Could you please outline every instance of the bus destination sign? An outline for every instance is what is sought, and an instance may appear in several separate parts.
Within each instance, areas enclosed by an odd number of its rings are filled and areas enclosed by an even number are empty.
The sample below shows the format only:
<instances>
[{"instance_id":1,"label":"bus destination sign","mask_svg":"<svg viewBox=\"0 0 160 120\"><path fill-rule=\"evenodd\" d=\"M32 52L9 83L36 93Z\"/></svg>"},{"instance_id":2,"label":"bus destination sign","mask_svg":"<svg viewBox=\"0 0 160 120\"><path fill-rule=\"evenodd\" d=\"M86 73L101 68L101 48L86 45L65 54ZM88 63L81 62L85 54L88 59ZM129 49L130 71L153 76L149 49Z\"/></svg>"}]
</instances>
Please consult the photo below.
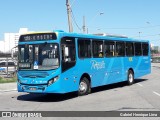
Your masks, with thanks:
<instances>
[{"instance_id":1,"label":"bus destination sign","mask_svg":"<svg viewBox=\"0 0 160 120\"><path fill-rule=\"evenodd\" d=\"M35 41L49 40L56 40L57 38L57 37L55 33L39 33L37 34L31 34L21 35L19 41L22 42Z\"/></svg>"}]
</instances>

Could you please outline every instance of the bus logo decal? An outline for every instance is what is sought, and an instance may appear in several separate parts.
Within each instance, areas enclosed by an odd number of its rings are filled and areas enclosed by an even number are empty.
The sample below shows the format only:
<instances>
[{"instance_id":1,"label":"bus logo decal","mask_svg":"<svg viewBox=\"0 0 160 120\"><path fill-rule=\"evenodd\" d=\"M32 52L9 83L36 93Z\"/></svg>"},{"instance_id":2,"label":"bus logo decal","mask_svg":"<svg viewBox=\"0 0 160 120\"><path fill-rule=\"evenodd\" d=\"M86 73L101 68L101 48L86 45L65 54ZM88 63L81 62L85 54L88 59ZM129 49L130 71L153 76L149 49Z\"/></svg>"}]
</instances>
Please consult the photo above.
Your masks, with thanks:
<instances>
[{"instance_id":1,"label":"bus logo decal","mask_svg":"<svg viewBox=\"0 0 160 120\"><path fill-rule=\"evenodd\" d=\"M100 62L98 62L94 60L91 61L92 66L91 64L91 69L96 69L97 70L105 68L105 62L104 61Z\"/></svg>"}]
</instances>

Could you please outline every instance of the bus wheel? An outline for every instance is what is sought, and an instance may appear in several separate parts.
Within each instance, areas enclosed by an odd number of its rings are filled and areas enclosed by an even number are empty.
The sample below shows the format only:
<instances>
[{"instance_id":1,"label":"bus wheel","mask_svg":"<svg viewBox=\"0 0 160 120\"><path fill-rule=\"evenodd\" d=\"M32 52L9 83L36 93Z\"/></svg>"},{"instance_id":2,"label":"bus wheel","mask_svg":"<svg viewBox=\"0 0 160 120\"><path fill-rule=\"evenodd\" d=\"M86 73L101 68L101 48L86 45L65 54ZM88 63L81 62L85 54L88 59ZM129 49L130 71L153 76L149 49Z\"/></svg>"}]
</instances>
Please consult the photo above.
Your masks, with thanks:
<instances>
[{"instance_id":1,"label":"bus wheel","mask_svg":"<svg viewBox=\"0 0 160 120\"><path fill-rule=\"evenodd\" d=\"M134 83L134 75L132 70L129 70L128 73L128 84L131 85Z\"/></svg>"},{"instance_id":2,"label":"bus wheel","mask_svg":"<svg viewBox=\"0 0 160 120\"><path fill-rule=\"evenodd\" d=\"M91 89L89 81L85 76L84 78L82 78L79 84L79 86L78 95L81 96L89 94L91 91Z\"/></svg>"}]
</instances>

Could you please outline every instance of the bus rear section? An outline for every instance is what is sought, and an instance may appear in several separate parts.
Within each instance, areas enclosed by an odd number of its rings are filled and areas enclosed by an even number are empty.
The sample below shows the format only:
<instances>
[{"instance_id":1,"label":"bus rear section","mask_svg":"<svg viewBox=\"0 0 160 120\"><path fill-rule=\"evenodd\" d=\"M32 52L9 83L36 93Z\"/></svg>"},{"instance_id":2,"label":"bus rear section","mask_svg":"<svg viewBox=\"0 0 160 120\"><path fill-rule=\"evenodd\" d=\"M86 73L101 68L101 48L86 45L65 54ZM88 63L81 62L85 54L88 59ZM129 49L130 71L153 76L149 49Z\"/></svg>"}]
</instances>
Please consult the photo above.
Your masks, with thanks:
<instances>
[{"instance_id":1,"label":"bus rear section","mask_svg":"<svg viewBox=\"0 0 160 120\"><path fill-rule=\"evenodd\" d=\"M77 68L79 72L79 76L80 81L84 79L82 78L88 79L85 85L82 86L87 86L92 88L94 87L111 84L120 82L127 81L130 85L134 83L134 79L137 79L141 77L150 73L151 71L150 53L149 42L147 41L143 41L135 40L127 38L121 39L123 38L111 38L105 37L107 38L100 39L94 38L90 39L82 38L77 39L78 49L77 48L78 54L77 59Z\"/></svg>"}]
</instances>

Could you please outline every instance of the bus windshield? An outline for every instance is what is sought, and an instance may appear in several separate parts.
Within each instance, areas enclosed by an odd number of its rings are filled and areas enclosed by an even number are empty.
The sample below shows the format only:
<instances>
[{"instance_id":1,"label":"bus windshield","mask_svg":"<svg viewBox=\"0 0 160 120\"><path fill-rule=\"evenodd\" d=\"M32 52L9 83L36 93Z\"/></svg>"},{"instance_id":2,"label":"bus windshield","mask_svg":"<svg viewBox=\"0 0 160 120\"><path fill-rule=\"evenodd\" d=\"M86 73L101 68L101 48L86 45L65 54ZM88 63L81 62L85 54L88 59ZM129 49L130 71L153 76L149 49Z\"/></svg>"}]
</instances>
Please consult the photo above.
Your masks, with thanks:
<instances>
[{"instance_id":1,"label":"bus windshield","mask_svg":"<svg viewBox=\"0 0 160 120\"><path fill-rule=\"evenodd\" d=\"M23 45L19 45L19 69L21 70L25 69L26 70L46 70L57 69L59 66L59 48L58 44L49 43L46 43L42 44L36 44L32 45L34 44L27 45L29 44Z\"/></svg>"}]
</instances>

